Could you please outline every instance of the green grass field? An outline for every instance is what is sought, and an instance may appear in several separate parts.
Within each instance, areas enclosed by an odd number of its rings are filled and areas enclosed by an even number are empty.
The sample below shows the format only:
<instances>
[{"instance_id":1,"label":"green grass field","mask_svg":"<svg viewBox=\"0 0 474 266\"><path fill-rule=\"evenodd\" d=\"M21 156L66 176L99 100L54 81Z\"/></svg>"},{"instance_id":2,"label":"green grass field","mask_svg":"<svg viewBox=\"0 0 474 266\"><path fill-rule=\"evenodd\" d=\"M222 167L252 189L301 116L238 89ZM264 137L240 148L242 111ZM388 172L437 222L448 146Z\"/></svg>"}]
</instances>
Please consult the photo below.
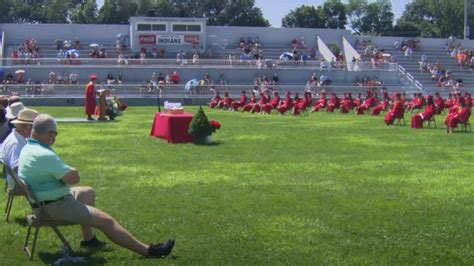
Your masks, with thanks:
<instances>
[{"instance_id":1,"label":"green grass field","mask_svg":"<svg viewBox=\"0 0 474 266\"><path fill-rule=\"evenodd\" d=\"M474 264L474 149L474 135L470 133L445 134L443 127L436 129L411 130L408 126L386 128L381 117L318 113L305 117L252 115L205 109L208 117L222 122L222 128L213 136L219 145L199 146L190 144L173 145L149 136L155 107L130 107L117 123L75 124L59 124L59 135L54 148L67 163L79 169L82 178L80 184L95 187L98 197L96 206L108 212L140 239L147 243L176 238L175 259L147 260L109 242L105 251L88 251L79 249L80 227L62 228L64 233L79 253L87 257L90 264L152 265L163 264L247 265L392 264L416 264L433 265ZM10 224L0 223L0 265L25 265L28 261L21 249L25 234L24 217L31 210L24 199L18 198L14 203ZM60 242L50 229L42 229L34 262L39 264L50 263L57 259ZM83 108L36 108L57 117L82 117ZM6 196L1 195L0 206L5 207ZM439 127L445 117L437 117ZM197 108L187 108L193 113ZM100 240L106 238L99 233Z\"/></svg>"}]
</instances>

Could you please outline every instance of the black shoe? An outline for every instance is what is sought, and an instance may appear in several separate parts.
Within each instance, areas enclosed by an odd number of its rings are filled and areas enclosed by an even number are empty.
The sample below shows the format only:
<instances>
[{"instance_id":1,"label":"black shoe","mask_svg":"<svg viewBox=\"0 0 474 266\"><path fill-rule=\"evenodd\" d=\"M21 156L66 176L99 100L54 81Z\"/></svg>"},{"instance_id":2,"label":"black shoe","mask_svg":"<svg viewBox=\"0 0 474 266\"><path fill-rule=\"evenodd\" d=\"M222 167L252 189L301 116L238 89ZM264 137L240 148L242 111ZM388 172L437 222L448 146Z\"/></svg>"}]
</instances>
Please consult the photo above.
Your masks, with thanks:
<instances>
[{"instance_id":1,"label":"black shoe","mask_svg":"<svg viewBox=\"0 0 474 266\"><path fill-rule=\"evenodd\" d=\"M91 117L88 117L87 120L90 121L95 121L95 119Z\"/></svg>"},{"instance_id":2,"label":"black shoe","mask_svg":"<svg viewBox=\"0 0 474 266\"><path fill-rule=\"evenodd\" d=\"M165 257L170 254L174 246L175 242L174 240L169 240L164 244L156 244L158 245L152 244L150 245L148 251L148 257L153 257L158 258Z\"/></svg>"},{"instance_id":3,"label":"black shoe","mask_svg":"<svg viewBox=\"0 0 474 266\"><path fill-rule=\"evenodd\" d=\"M104 242L100 241L94 236L93 238L87 241L80 241L82 242L80 244L81 248L101 248L105 246L107 244Z\"/></svg>"}]
</instances>

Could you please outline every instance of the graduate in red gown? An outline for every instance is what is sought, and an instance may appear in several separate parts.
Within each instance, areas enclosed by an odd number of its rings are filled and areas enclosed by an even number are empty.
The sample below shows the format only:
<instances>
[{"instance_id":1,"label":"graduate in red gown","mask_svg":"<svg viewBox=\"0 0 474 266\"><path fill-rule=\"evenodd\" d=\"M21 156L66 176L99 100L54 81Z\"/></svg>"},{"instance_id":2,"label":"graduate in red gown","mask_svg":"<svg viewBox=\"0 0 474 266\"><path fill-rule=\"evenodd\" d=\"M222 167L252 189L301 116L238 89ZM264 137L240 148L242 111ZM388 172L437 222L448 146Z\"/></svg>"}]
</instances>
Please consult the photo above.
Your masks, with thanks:
<instances>
[{"instance_id":1,"label":"graduate in red gown","mask_svg":"<svg viewBox=\"0 0 474 266\"><path fill-rule=\"evenodd\" d=\"M327 100L326 93L324 92L322 92L320 97L318 101L316 101L313 111L313 112L317 112L322 109L327 107Z\"/></svg>"},{"instance_id":2,"label":"graduate in red gown","mask_svg":"<svg viewBox=\"0 0 474 266\"><path fill-rule=\"evenodd\" d=\"M334 112L334 110L339 108L340 106L340 101L336 94L333 92L331 92L331 97L328 104L326 108L327 112Z\"/></svg>"},{"instance_id":3,"label":"graduate in red gown","mask_svg":"<svg viewBox=\"0 0 474 266\"><path fill-rule=\"evenodd\" d=\"M215 108L222 99L221 98L218 91L215 91L215 96L212 98L210 104L209 102L209 107L211 108Z\"/></svg>"},{"instance_id":4,"label":"graduate in red gown","mask_svg":"<svg viewBox=\"0 0 474 266\"><path fill-rule=\"evenodd\" d=\"M434 112L437 114L441 114L445 107L444 104L444 100L441 96L439 92L436 92L435 95L436 98L434 103L436 111Z\"/></svg>"},{"instance_id":5,"label":"graduate in red gown","mask_svg":"<svg viewBox=\"0 0 474 266\"><path fill-rule=\"evenodd\" d=\"M367 91L367 95L365 100L364 101L360 106L356 108L357 114L358 115L363 115L367 109L369 109L374 105L375 105L378 100L376 97L376 95L371 91Z\"/></svg>"},{"instance_id":6,"label":"graduate in red gown","mask_svg":"<svg viewBox=\"0 0 474 266\"><path fill-rule=\"evenodd\" d=\"M423 128L423 122L429 120L435 115L436 109L433 98L433 96L429 95L428 98L427 104L424 112L412 116L411 124L411 128L417 129L422 128Z\"/></svg>"},{"instance_id":7,"label":"graduate in red gown","mask_svg":"<svg viewBox=\"0 0 474 266\"><path fill-rule=\"evenodd\" d=\"M251 112L252 113L260 113L262 109L262 107L266 105L267 98L265 94L262 91L260 94L260 98L257 104L255 104Z\"/></svg>"},{"instance_id":8,"label":"graduate in red gown","mask_svg":"<svg viewBox=\"0 0 474 266\"><path fill-rule=\"evenodd\" d=\"M274 96L270 103L272 107L272 109L277 109L277 108L280 103L280 99L281 99L278 92L275 91L274 94Z\"/></svg>"},{"instance_id":9,"label":"graduate in red gown","mask_svg":"<svg viewBox=\"0 0 474 266\"><path fill-rule=\"evenodd\" d=\"M247 101L246 90L242 91L242 95L241 96L240 101L234 101L231 103L232 111L238 111L241 107L245 106L245 105Z\"/></svg>"},{"instance_id":10,"label":"graduate in red gown","mask_svg":"<svg viewBox=\"0 0 474 266\"><path fill-rule=\"evenodd\" d=\"M404 107L405 110L405 105L406 107L408 101L406 95L405 91L404 93L403 91L400 98L402 104Z\"/></svg>"},{"instance_id":11,"label":"graduate in red gown","mask_svg":"<svg viewBox=\"0 0 474 266\"><path fill-rule=\"evenodd\" d=\"M243 107L242 112L250 112L253 108L255 104L256 106L257 101L255 91L253 91L250 99L250 102Z\"/></svg>"},{"instance_id":12,"label":"graduate in red gown","mask_svg":"<svg viewBox=\"0 0 474 266\"><path fill-rule=\"evenodd\" d=\"M454 103L454 98L452 94L449 94L447 99L446 100L444 104L444 107L449 110L453 107Z\"/></svg>"},{"instance_id":13,"label":"graduate in red gown","mask_svg":"<svg viewBox=\"0 0 474 266\"><path fill-rule=\"evenodd\" d=\"M340 113L348 113L350 110L347 105L348 105L348 97L346 92L345 94L344 92L343 97L340 102L340 110L339 108Z\"/></svg>"},{"instance_id":14,"label":"graduate in red gown","mask_svg":"<svg viewBox=\"0 0 474 266\"><path fill-rule=\"evenodd\" d=\"M293 115L299 115L303 112L306 111L307 107L311 104L312 97L311 99L311 93L309 92L304 92L304 98L294 105L293 111Z\"/></svg>"},{"instance_id":15,"label":"graduate in red gown","mask_svg":"<svg viewBox=\"0 0 474 266\"><path fill-rule=\"evenodd\" d=\"M418 93L416 96L409 105L407 111L412 112L416 109L422 109L426 102L424 97L422 93Z\"/></svg>"},{"instance_id":16,"label":"graduate in red gown","mask_svg":"<svg viewBox=\"0 0 474 266\"><path fill-rule=\"evenodd\" d=\"M379 116L382 111L386 111L389 105L389 97L387 92L385 90L383 93L383 98L382 102L381 102L376 106L372 109L371 115L375 116Z\"/></svg>"},{"instance_id":17,"label":"graduate in red gown","mask_svg":"<svg viewBox=\"0 0 474 266\"><path fill-rule=\"evenodd\" d=\"M467 108L472 109L473 104L471 94L466 92L465 95L465 101L466 107L469 107Z\"/></svg>"},{"instance_id":18,"label":"graduate in red gown","mask_svg":"<svg viewBox=\"0 0 474 266\"><path fill-rule=\"evenodd\" d=\"M462 96L459 100L459 105L456 109L456 110L449 114L446 118L445 123L447 127L447 133L453 133L453 129L457 127L458 123L465 123L470 120L469 119L471 114L471 110L466 105L465 100Z\"/></svg>"},{"instance_id":19,"label":"graduate in red gown","mask_svg":"<svg viewBox=\"0 0 474 266\"><path fill-rule=\"evenodd\" d=\"M291 92L287 91L285 94L285 98L280 104L277 108L278 112L282 115L287 111L292 108L293 108L294 104L292 99L291 98Z\"/></svg>"},{"instance_id":20,"label":"graduate in red gown","mask_svg":"<svg viewBox=\"0 0 474 266\"><path fill-rule=\"evenodd\" d=\"M391 111L386 114L384 120L387 126L392 125L395 120L395 119L404 117L404 108L401 97L401 94L397 93L395 96L394 105Z\"/></svg>"},{"instance_id":21,"label":"graduate in red gown","mask_svg":"<svg viewBox=\"0 0 474 266\"><path fill-rule=\"evenodd\" d=\"M344 104L343 105L345 110L346 108L347 112L349 112L353 109L355 105L354 103L354 99L352 98L352 94L350 91L347 95L347 98Z\"/></svg>"},{"instance_id":22,"label":"graduate in red gown","mask_svg":"<svg viewBox=\"0 0 474 266\"><path fill-rule=\"evenodd\" d=\"M223 108L225 110L229 110L231 107L231 105L234 100L229 96L229 92L226 91L224 94L224 99L217 105L221 105L223 106L219 108ZM222 101L222 105L221 103Z\"/></svg>"},{"instance_id":23,"label":"graduate in red gown","mask_svg":"<svg viewBox=\"0 0 474 266\"><path fill-rule=\"evenodd\" d=\"M272 93L268 90L265 96L266 100L265 99L265 104L261 106L261 108L262 112L267 114L271 114L271 112L273 108L271 103L272 101L271 94Z\"/></svg>"},{"instance_id":24,"label":"graduate in red gown","mask_svg":"<svg viewBox=\"0 0 474 266\"><path fill-rule=\"evenodd\" d=\"M85 113L87 116L87 120L94 120L91 116L95 113L96 103L96 95L97 93L95 89L95 85L97 81L97 75L91 75L90 77L90 81L87 86L86 88L85 99Z\"/></svg>"},{"instance_id":25,"label":"graduate in red gown","mask_svg":"<svg viewBox=\"0 0 474 266\"><path fill-rule=\"evenodd\" d=\"M362 99L362 94L360 93L359 92L358 96L354 101L354 108L356 108L360 106L360 104L361 106L363 102Z\"/></svg>"}]
</instances>

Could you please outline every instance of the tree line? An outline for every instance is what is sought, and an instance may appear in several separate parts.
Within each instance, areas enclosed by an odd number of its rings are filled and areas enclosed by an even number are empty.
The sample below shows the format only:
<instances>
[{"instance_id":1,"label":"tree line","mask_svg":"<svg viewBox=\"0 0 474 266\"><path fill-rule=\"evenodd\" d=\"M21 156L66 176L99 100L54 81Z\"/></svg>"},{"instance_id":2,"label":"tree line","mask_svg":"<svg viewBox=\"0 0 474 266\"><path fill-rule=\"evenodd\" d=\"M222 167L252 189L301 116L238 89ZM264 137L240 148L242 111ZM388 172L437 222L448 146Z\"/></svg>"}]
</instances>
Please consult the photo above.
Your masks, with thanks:
<instances>
[{"instance_id":1,"label":"tree line","mask_svg":"<svg viewBox=\"0 0 474 266\"><path fill-rule=\"evenodd\" d=\"M271 23L264 17L260 8L256 7L255 0L105 0L103 5L99 9L96 0L0 0L0 23L67 23L90 24L128 24L128 19L132 16L189 17L207 17L208 25L233 26L259 26L268 27ZM464 4L464 0L413 0L406 5L406 9L400 19L395 22L392 4L390 0L369 1L365 0L327 0L321 6L303 5L290 11L282 18L281 27L288 27L342 29L349 27L355 33L361 35L365 34L391 36L414 36L443 38L451 34L462 37ZM474 29L472 22L470 27Z\"/></svg>"}]
</instances>

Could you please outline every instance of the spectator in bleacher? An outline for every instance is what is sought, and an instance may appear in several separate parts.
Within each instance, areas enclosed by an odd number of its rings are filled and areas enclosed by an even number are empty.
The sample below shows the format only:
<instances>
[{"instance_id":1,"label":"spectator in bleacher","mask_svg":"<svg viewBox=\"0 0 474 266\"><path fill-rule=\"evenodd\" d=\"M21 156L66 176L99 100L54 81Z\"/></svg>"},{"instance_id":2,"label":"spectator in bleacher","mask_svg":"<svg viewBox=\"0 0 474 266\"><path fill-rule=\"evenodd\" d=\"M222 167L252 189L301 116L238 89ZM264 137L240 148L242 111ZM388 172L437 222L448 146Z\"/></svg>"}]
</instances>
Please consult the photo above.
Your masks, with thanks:
<instances>
[{"instance_id":1,"label":"spectator in bleacher","mask_svg":"<svg viewBox=\"0 0 474 266\"><path fill-rule=\"evenodd\" d=\"M192 62L194 64L198 64L199 62L198 63L199 59L199 55L196 51L196 53L193 53Z\"/></svg>"},{"instance_id":2,"label":"spectator in bleacher","mask_svg":"<svg viewBox=\"0 0 474 266\"><path fill-rule=\"evenodd\" d=\"M112 73L109 72L107 75L106 79L106 83L108 84L112 84L115 83L115 79L112 74Z\"/></svg>"},{"instance_id":3,"label":"spectator in bleacher","mask_svg":"<svg viewBox=\"0 0 474 266\"><path fill-rule=\"evenodd\" d=\"M81 48L80 40L76 35L75 39L74 44L76 50L80 50Z\"/></svg>"},{"instance_id":4,"label":"spectator in bleacher","mask_svg":"<svg viewBox=\"0 0 474 266\"><path fill-rule=\"evenodd\" d=\"M77 78L78 78L76 73L71 73L69 76L69 80L71 84L77 84Z\"/></svg>"},{"instance_id":5,"label":"spectator in bleacher","mask_svg":"<svg viewBox=\"0 0 474 266\"><path fill-rule=\"evenodd\" d=\"M277 73L274 73L273 77L272 78L271 84L274 85L278 85L279 83L279 77Z\"/></svg>"},{"instance_id":6,"label":"spectator in bleacher","mask_svg":"<svg viewBox=\"0 0 474 266\"><path fill-rule=\"evenodd\" d=\"M129 61L128 63L128 58L127 60L123 53L119 53L117 63L120 65L128 65Z\"/></svg>"},{"instance_id":7,"label":"spectator in bleacher","mask_svg":"<svg viewBox=\"0 0 474 266\"><path fill-rule=\"evenodd\" d=\"M142 65L146 63L146 53L141 52L140 55L140 64L142 64Z\"/></svg>"},{"instance_id":8,"label":"spectator in bleacher","mask_svg":"<svg viewBox=\"0 0 474 266\"><path fill-rule=\"evenodd\" d=\"M174 71L170 78L171 83L174 84L179 84L180 82L180 77L177 71Z\"/></svg>"},{"instance_id":9,"label":"spectator in bleacher","mask_svg":"<svg viewBox=\"0 0 474 266\"><path fill-rule=\"evenodd\" d=\"M54 40L53 44L56 49L57 51L58 49L58 51L62 49L62 42L63 44L62 40L61 40L58 38Z\"/></svg>"}]
</instances>

